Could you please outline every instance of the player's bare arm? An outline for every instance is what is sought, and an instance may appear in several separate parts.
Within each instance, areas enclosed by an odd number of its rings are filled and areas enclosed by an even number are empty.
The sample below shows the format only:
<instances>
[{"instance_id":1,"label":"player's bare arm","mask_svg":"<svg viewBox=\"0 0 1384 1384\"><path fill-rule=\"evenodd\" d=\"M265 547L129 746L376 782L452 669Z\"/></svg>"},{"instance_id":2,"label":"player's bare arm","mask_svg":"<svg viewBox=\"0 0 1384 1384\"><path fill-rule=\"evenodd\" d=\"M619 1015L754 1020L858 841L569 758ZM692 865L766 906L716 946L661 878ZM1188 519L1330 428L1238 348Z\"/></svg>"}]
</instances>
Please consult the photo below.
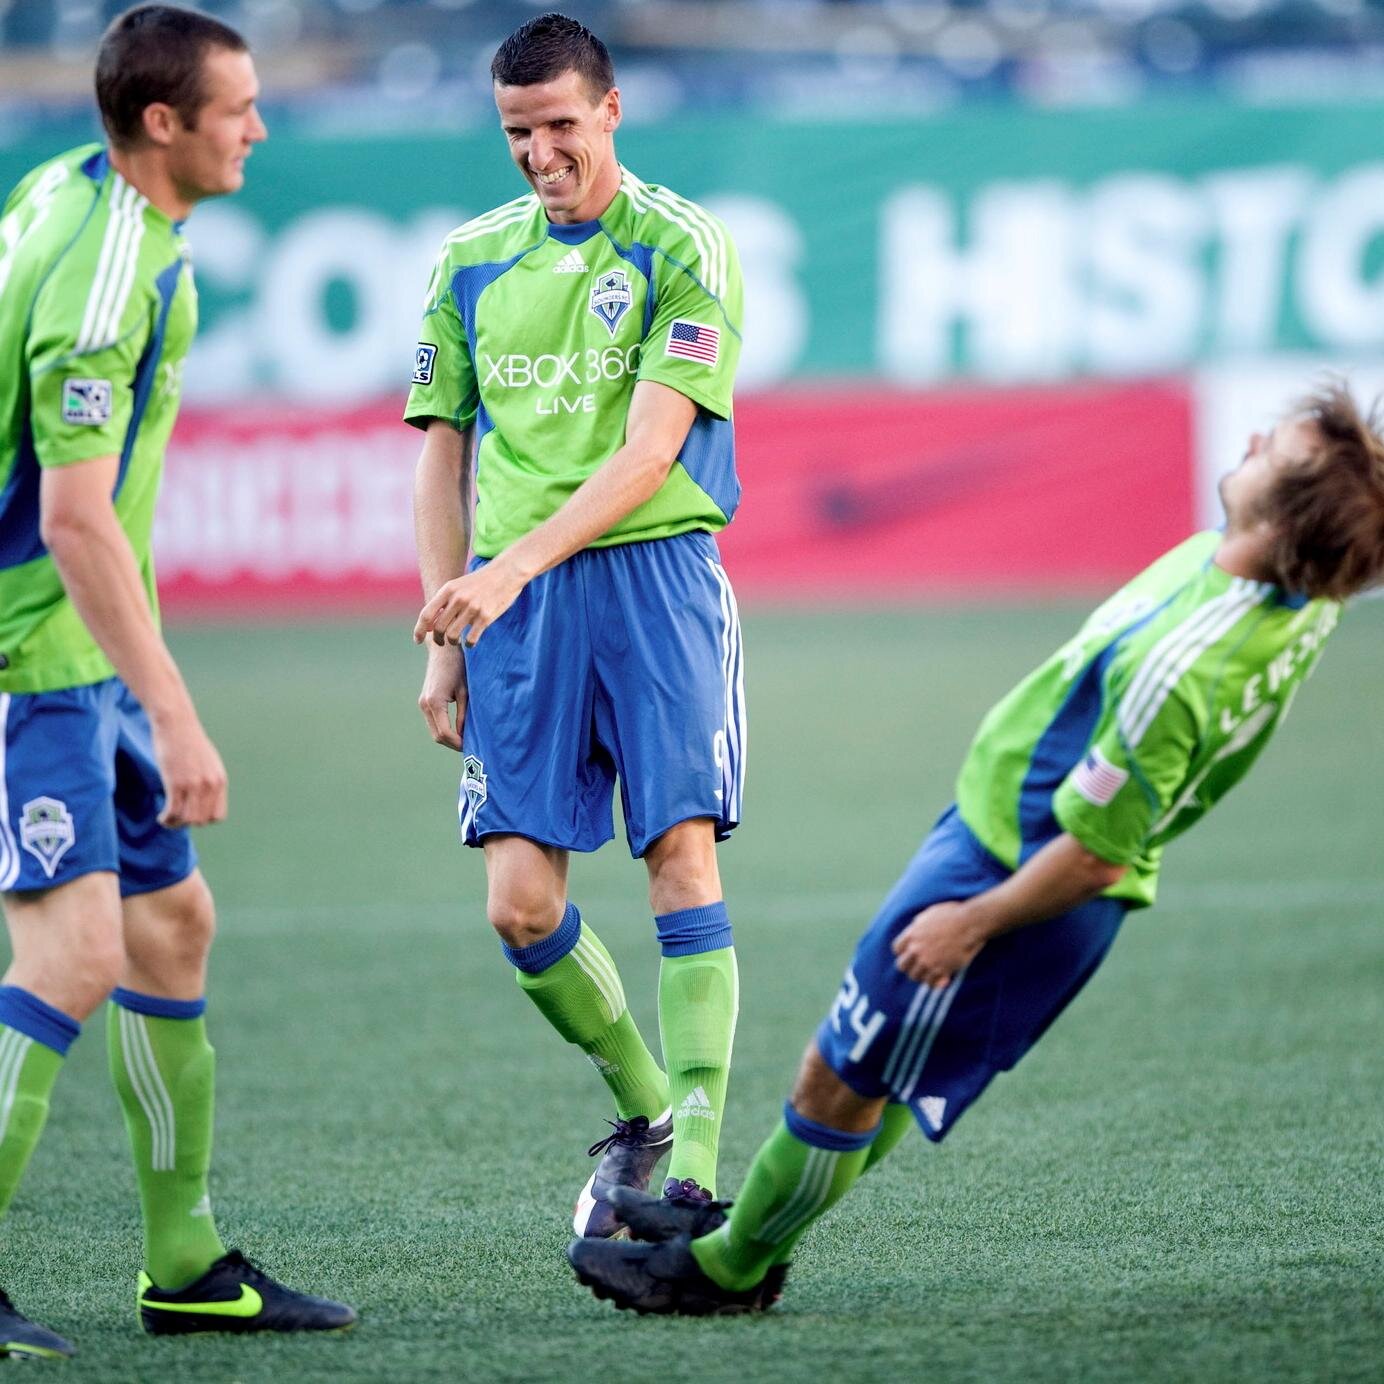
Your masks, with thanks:
<instances>
[{"instance_id":1,"label":"player's bare arm","mask_svg":"<svg viewBox=\"0 0 1384 1384\"><path fill-rule=\"evenodd\" d=\"M1069 833L1062 833L1034 854L1018 871L997 886L966 900L937 903L919 912L891 944L899 967L911 980L937 988L945 987L975 957L988 940L1010 931L1062 914L1095 898L1118 881L1127 869L1093 854Z\"/></svg>"},{"instance_id":2,"label":"player's bare arm","mask_svg":"<svg viewBox=\"0 0 1384 1384\"><path fill-rule=\"evenodd\" d=\"M471 430L458 431L444 420L435 419L429 424L415 473L414 518L421 577L425 598L432 598L447 583L464 575L470 540L470 480L469 465ZM444 640L429 642L427 670L417 703L434 742L459 751L466 704L466 678L464 662L459 647Z\"/></svg>"},{"instance_id":3,"label":"player's bare arm","mask_svg":"<svg viewBox=\"0 0 1384 1384\"><path fill-rule=\"evenodd\" d=\"M224 819L227 811L227 776L219 754L202 727L184 681L153 620L131 545L116 515L111 498L117 475L118 457L110 456L43 470L40 489L40 531L68 595L91 634L149 715L167 801L160 819L167 826L202 825Z\"/></svg>"},{"instance_id":4,"label":"player's bare arm","mask_svg":"<svg viewBox=\"0 0 1384 1384\"><path fill-rule=\"evenodd\" d=\"M554 567L608 532L614 525L652 498L665 482L695 420L696 404L678 391L652 381L641 381L633 390L624 445L602 464L571 496L561 508L479 571L443 583L420 613L413 636L419 643L431 633L434 643L458 644L464 635L472 646L485 629L505 612L530 580Z\"/></svg>"}]
</instances>

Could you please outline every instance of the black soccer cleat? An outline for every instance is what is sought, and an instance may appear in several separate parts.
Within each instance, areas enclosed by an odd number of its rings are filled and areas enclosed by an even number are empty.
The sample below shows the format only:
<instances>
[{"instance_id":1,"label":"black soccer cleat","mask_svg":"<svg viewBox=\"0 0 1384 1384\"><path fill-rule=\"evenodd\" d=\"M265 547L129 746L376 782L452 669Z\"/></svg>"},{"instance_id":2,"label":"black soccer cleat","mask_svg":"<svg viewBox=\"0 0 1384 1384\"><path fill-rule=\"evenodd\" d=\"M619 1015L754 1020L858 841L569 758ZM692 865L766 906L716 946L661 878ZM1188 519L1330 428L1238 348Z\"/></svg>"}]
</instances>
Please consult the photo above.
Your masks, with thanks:
<instances>
[{"instance_id":1,"label":"black soccer cleat","mask_svg":"<svg viewBox=\"0 0 1384 1384\"><path fill-rule=\"evenodd\" d=\"M570 1243L566 1256L581 1282L590 1288L596 1297L611 1300L617 1308L644 1314L674 1314L692 1316L741 1315L764 1310L781 1296L782 1275L778 1276L774 1295L765 1296L766 1280L745 1291L723 1289L704 1274L690 1251L690 1242L685 1235L669 1241L650 1243L577 1239Z\"/></svg>"},{"instance_id":2,"label":"black soccer cleat","mask_svg":"<svg viewBox=\"0 0 1384 1384\"><path fill-rule=\"evenodd\" d=\"M18 1359L61 1359L73 1356L76 1352L72 1344L52 1331L30 1320L17 1310L7 1295L0 1289L0 1358L11 1357Z\"/></svg>"},{"instance_id":3,"label":"black soccer cleat","mask_svg":"<svg viewBox=\"0 0 1384 1384\"><path fill-rule=\"evenodd\" d=\"M271 1278L237 1250L232 1250L212 1265L197 1281L173 1293L156 1288L146 1273L139 1274L138 1308L143 1329L149 1334L183 1334L203 1332L286 1332L343 1330L356 1324L357 1312L345 1304L297 1292Z\"/></svg>"},{"instance_id":4,"label":"black soccer cleat","mask_svg":"<svg viewBox=\"0 0 1384 1384\"><path fill-rule=\"evenodd\" d=\"M657 1162L672 1148L673 1126L671 1113L654 1125L644 1116L610 1122L614 1132L591 1146L588 1152L591 1157L600 1156L600 1162L579 1195L573 1217L573 1229L581 1237L605 1239L624 1234L625 1229L610 1203L610 1192L618 1186L645 1192Z\"/></svg>"},{"instance_id":5,"label":"black soccer cleat","mask_svg":"<svg viewBox=\"0 0 1384 1384\"><path fill-rule=\"evenodd\" d=\"M670 1178L665 1181L662 1197L656 1197L624 1187L615 1187L608 1196L617 1217L627 1228L631 1238L638 1241L661 1242L673 1239L682 1233L695 1240L725 1224L731 1202L714 1200L709 1191L690 1179L680 1180Z\"/></svg>"}]
</instances>

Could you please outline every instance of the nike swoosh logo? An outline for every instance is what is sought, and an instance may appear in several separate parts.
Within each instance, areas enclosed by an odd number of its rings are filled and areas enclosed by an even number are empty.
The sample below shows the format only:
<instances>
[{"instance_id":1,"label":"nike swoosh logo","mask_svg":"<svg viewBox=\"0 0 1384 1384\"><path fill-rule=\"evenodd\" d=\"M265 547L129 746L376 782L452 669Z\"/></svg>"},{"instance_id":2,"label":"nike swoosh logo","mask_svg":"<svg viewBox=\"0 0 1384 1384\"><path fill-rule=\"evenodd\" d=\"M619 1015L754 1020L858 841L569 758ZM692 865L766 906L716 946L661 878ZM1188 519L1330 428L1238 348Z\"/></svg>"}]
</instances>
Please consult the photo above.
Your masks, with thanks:
<instances>
[{"instance_id":1,"label":"nike swoosh logo","mask_svg":"<svg viewBox=\"0 0 1384 1384\"><path fill-rule=\"evenodd\" d=\"M243 1318L255 1317L263 1309L263 1300L259 1292L246 1284L241 1284L239 1298L232 1300L211 1301L192 1303L182 1303L153 1300L141 1297L140 1307L155 1310Z\"/></svg>"}]
</instances>

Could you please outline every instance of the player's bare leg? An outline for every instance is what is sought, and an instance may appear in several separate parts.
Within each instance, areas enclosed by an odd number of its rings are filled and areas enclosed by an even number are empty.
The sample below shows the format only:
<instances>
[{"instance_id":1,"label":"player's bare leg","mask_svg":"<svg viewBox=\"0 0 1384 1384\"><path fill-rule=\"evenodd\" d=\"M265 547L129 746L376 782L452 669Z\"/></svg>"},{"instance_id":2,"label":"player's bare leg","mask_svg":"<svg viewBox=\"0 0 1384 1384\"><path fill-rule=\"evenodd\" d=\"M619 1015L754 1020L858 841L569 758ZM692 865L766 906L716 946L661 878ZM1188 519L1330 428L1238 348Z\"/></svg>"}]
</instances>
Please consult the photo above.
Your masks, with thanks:
<instances>
[{"instance_id":1,"label":"player's bare leg","mask_svg":"<svg viewBox=\"0 0 1384 1384\"><path fill-rule=\"evenodd\" d=\"M645 854L649 877L650 901L663 950L659 987L659 1013L663 1053L671 1091L675 1142L664 1193L669 1197L692 1204L710 1202L714 1195L719 1138L723 1118L738 1005L738 973L716 856L714 822L700 817L677 824L654 841Z\"/></svg>"},{"instance_id":2,"label":"player's bare leg","mask_svg":"<svg viewBox=\"0 0 1384 1384\"><path fill-rule=\"evenodd\" d=\"M618 970L609 952L567 898L568 853L513 835L499 835L485 839L489 916L522 987L555 1030L585 1053L609 1087L617 1108L611 1134L597 1141L589 1151L602 1159L579 1195L573 1224L578 1234L601 1238L618 1233L620 1226L609 1206L607 1194L614 1185L643 1189L672 1139L667 1082L629 1014Z\"/></svg>"}]
</instances>

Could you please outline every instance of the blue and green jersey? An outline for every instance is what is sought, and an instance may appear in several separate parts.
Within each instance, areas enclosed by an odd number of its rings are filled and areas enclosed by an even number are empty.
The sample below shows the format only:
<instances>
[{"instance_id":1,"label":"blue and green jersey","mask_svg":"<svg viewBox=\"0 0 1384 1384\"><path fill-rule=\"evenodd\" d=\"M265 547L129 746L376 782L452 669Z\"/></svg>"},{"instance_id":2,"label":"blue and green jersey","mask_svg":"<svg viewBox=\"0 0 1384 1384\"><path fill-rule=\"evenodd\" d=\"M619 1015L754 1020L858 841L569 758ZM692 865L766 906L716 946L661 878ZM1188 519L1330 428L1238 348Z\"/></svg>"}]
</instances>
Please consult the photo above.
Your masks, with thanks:
<instances>
[{"instance_id":1,"label":"blue and green jersey","mask_svg":"<svg viewBox=\"0 0 1384 1384\"><path fill-rule=\"evenodd\" d=\"M600 219L575 225L551 224L534 194L526 195L458 228L445 241L427 293L406 420L422 427L435 417L477 432L474 552L490 558L552 515L593 472L623 445L630 401L637 381L654 381L679 391L698 405L697 419L663 487L592 545L603 546L725 527L739 502L732 427L732 386L741 346L742 284L734 247L722 223L699 206L623 170L620 190Z\"/></svg>"},{"instance_id":2,"label":"blue and green jersey","mask_svg":"<svg viewBox=\"0 0 1384 1384\"><path fill-rule=\"evenodd\" d=\"M963 766L957 789L961 817L990 852L1012 870L1061 832L1069 832L1097 856L1130 868L1108 894L1139 906L1153 903L1164 845L1193 825L1245 775L1285 716L1339 618L1339 603L1293 599L1272 584L1232 576L1212 562L1221 535L1211 532L1195 536L1160 559L1094 612L1076 636L986 715Z\"/></svg>"},{"instance_id":3,"label":"blue and green jersey","mask_svg":"<svg viewBox=\"0 0 1384 1384\"><path fill-rule=\"evenodd\" d=\"M22 180L0 211L0 692L38 692L96 683L114 671L73 607L38 531L41 470L108 456L120 458L113 505L140 567L151 609L158 611L151 546L155 504L166 445L178 410L183 362L196 330L196 298L187 249L179 228L114 170L100 146L86 146L41 165Z\"/></svg>"}]
</instances>

